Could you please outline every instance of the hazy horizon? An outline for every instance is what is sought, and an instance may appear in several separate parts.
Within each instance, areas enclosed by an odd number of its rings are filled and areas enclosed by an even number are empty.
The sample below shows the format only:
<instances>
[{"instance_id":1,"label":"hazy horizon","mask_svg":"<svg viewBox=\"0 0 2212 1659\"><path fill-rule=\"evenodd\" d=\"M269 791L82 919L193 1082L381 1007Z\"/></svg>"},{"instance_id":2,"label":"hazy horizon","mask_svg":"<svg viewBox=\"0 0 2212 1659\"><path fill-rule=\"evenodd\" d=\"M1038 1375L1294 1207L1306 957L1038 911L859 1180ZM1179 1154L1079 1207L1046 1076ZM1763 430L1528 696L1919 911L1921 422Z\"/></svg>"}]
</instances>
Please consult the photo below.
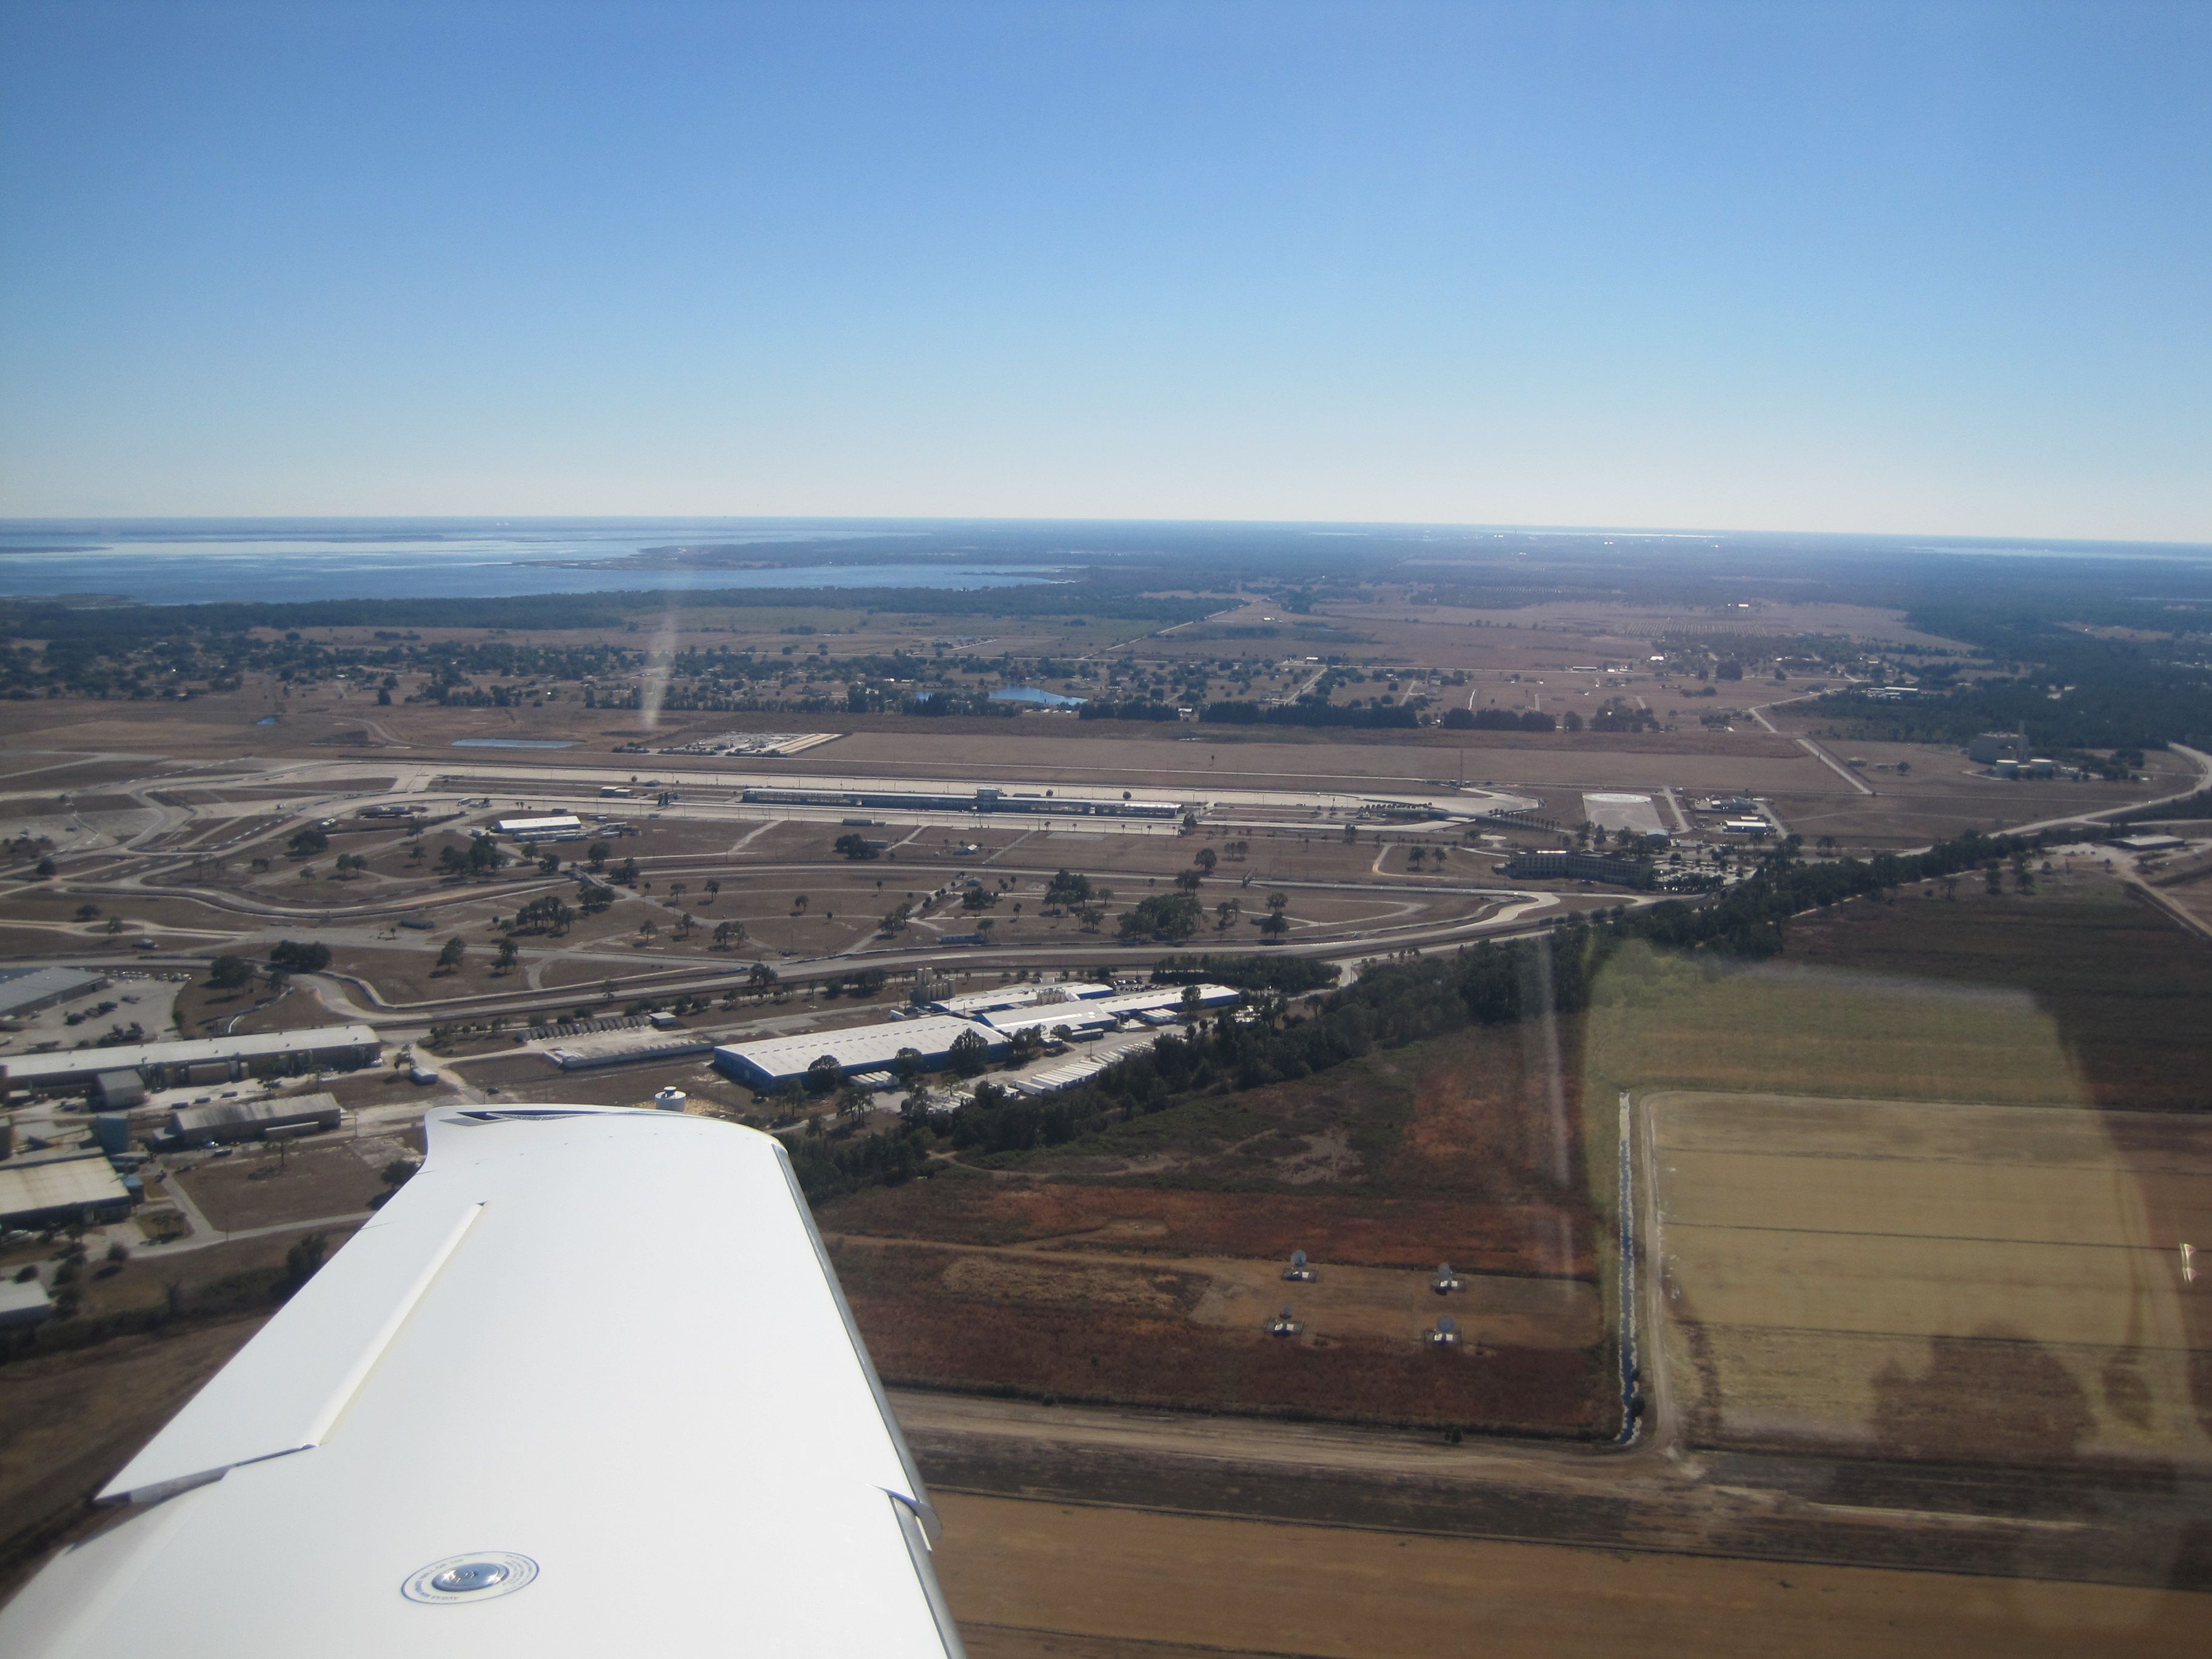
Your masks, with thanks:
<instances>
[{"instance_id":1,"label":"hazy horizon","mask_svg":"<svg viewBox=\"0 0 2212 1659\"><path fill-rule=\"evenodd\" d=\"M615 528L628 526L746 532L767 546L799 546L811 531L841 526L848 535L886 526L1043 528L1091 526L1276 530L1346 535L1386 532L1560 537L1610 536L1657 539L1756 538L1890 544L1925 541L1955 547L2029 553L2070 549L2136 548L2212 555L2212 540L2050 535L2002 531L1975 532L1814 529L1771 525L1512 523L1410 520L1306 519L1063 514L757 513L694 514L654 513L283 513L177 514L149 513L125 514L0 514L0 536L53 527L93 532L171 526L240 527L270 532L331 527L468 526L486 529ZM15 550L0 539L0 557Z\"/></svg>"}]
</instances>

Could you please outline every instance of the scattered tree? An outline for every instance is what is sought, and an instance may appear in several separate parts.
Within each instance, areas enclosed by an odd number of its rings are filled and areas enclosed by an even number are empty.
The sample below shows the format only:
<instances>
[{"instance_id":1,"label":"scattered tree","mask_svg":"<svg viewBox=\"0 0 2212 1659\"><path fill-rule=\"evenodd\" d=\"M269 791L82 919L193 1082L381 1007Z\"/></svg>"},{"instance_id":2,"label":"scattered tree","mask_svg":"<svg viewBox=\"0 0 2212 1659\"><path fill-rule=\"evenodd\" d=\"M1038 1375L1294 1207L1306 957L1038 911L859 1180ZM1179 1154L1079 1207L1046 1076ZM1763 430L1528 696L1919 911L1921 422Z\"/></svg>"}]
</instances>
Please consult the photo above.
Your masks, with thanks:
<instances>
[{"instance_id":1,"label":"scattered tree","mask_svg":"<svg viewBox=\"0 0 2212 1659\"><path fill-rule=\"evenodd\" d=\"M961 1032L950 1045L949 1059L952 1070L963 1078L976 1076L983 1070L988 1060L988 1045L984 1038L973 1029Z\"/></svg>"},{"instance_id":2,"label":"scattered tree","mask_svg":"<svg viewBox=\"0 0 2212 1659\"><path fill-rule=\"evenodd\" d=\"M1132 910L1122 914L1119 927L1122 938L1180 940L1196 932L1204 914L1198 901L1186 893L1153 895L1144 899Z\"/></svg>"},{"instance_id":3,"label":"scattered tree","mask_svg":"<svg viewBox=\"0 0 2212 1659\"><path fill-rule=\"evenodd\" d=\"M269 959L272 964L295 973L313 973L323 971L329 966L331 957L329 945L319 943L289 940L281 941L270 951Z\"/></svg>"},{"instance_id":4,"label":"scattered tree","mask_svg":"<svg viewBox=\"0 0 2212 1659\"><path fill-rule=\"evenodd\" d=\"M323 1233L313 1233L299 1240L288 1249L285 1259L284 1293L289 1295L297 1291L313 1276L322 1264L327 1254L329 1242Z\"/></svg>"}]
</instances>

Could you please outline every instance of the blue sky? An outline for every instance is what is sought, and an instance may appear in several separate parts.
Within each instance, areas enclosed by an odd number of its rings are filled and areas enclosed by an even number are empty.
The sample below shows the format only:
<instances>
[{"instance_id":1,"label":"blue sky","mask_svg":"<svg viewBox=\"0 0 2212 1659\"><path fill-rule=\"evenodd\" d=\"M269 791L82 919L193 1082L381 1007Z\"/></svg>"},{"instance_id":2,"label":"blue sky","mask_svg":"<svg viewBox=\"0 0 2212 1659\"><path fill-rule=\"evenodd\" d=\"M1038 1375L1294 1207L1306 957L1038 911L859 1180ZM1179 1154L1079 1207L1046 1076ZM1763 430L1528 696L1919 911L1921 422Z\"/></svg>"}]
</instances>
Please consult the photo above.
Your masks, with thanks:
<instances>
[{"instance_id":1,"label":"blue sky","mask_svg":"<svg viewBox=\"0 0 2212 1659\"><path fill-rule=\"evenodd\" d=\"M946 4L34 3L5 0L0 40L0 514L779 514L1167 517L1592 524L2212 540L2212 5L1453 4Z\"/></svg>"}]
</instances>

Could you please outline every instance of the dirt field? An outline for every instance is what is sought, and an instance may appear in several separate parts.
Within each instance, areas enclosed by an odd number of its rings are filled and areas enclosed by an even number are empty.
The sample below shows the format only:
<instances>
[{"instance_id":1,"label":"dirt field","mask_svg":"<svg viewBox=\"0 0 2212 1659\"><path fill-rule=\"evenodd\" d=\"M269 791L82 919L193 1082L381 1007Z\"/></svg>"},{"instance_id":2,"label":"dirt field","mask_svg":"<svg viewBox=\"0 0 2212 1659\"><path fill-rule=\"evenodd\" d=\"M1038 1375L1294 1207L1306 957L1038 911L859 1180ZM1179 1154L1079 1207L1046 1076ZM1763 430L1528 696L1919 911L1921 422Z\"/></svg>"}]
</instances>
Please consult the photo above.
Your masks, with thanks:
<instances>
[{"instance_id":1,"label":"dirt field","mask_svg":"<svg viewBox=\"0 0 2212 1659\"><path fill-rule=\"evenodd\" d=\"M1455 1654L1611 1659L1626 1653L1701 1659L1776 1655L2014 1659L2090 1653L2189 1654L2201 1652L2207 1598L2180 1593L1449 1539L939 1492L947 1530L934 1562L969 1652L979 1659L1425 1659Z\"/></svg>"},{"instance_id":2,"label":"dirt field","mask_svg":"<svg viewBox=\"0 0 2212 1659\"><path fill-rule=\"evenodd\" d=\"M1651 1097L1668 1366L1689 1437L1704 1446L1824 1446L1888 1456L2046 1465L2112 1459L2166 1468L2212 1466L2212 1274L2197 1279L2179 1246L2212 1236L2212 1125L2194 1118L2086 1110L1662 1092Z\"/></svg>"},{"instance_id":3,"label":"dirt field","mask_svg":"<svg viewBox=\"0 0 2212 1659\"><path fill-rule=\"evenodd\" d=\"M1188 1102L1073 1144L846 1197L822 1211L860 1325L886 1374L921 1383L1239 1411L1267 1411L1592 1436L1611 1432L1595 1224L1583 1194L1568 1095L1555 1126L1547 1073L1516 1034L1474 1032L1369 1057L1317 1079ZM1421 1336L1449 1311L1467 1337L1457 1349L1430 1348ZM1443 1301L1428 1287L1442 1261L1467 1275L1469 1290ZM1292 1250L1306 1250L1321 1278L1310 1286L1279 1278ZM1268 1334L1267 1320L1286 1304L1304 1330L1293 1340Z\"/></svg>"},{"instance_id":4,"label":"dirt field","mask_svg":"<svg viewBox=\"0 0 2212 1659\"><path fill-rule=\"evenodd\" d=\"M142 1336L118 1339L87 1353L60 1353L0 1367L0 1600L9 1595L46 1551L97 1522L88 1498L261 1325L260 1318L241 1318L165 1338Z\"/></svg>"},{"instance_id":5,"label":"dirt field","mask_svg":"<svg viewBox=\"0 0 2212 1659\"><path fill-rule=\"evenodd\" d=\"M1267 1284L1263 1293L1240 1280L1267 1279L1267 1269L1219 1275L1202 1262L1099 1257L1073 1261L1026 1253L848 1243L836 1254L839 1274L875 1362L888 1381L1011 1391L1036 1396L1556 1434L1596 1433L1602 1394L1597 1353L1564 1340L1594 1327L1595 1287L1569 1288L1547 1298L1561 1316L1546 1329L1543 1288L1522 1280L1486 1305L1452 1304L1471 1336L1456 1348L1426 1346L1419 1334L1439 1310L1419 1307L1417 1274L1382 1275L1336 1283L1332 1298L1302 1298L1300 1286ZM1310 1322L1293 1339L1268 1335L1265 1319L1285 1303ZM1540 1333L1540 1346L1510 1343L1511 1334ZM1518 1304L1513 1316L1497 1313L1498 1304Z\"/></svg>"},{"instance_id":6,"label":"dirt field","mask_svg":"<svg viewBox=\"0 0 2212 1659\"><path fill-rule=\"evenodd\" d=\"M228 1158L208 1162L175 1178L215 1226L228 1231L364 1212L372 1198L385 1188L379 1173L394 1154L391 1143L380 1137L359 1140L346 1135L291 1144L283 1149L258 1143L244 1146Z\"/></svg>"},{"instance_id":7,"label":"dirt field","mask_svg":"<svg viewBox=\"0 0 2212 1659\"><path fill-rule=\"evenodd\" d=\"M2168 884L2161 884L2161 890L2166 898L2209 927L2212 927L2212 870Z\"/></svg>"}]
</instances>

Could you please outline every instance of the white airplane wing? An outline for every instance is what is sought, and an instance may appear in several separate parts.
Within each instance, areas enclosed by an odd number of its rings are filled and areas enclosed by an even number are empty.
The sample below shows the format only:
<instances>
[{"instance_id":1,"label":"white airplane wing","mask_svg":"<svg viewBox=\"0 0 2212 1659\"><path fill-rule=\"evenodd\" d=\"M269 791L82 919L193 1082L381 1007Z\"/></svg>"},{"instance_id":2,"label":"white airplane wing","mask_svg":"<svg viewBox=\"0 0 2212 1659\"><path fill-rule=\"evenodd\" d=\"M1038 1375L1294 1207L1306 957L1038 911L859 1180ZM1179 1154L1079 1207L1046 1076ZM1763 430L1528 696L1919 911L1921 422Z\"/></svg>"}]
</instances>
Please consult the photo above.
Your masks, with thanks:
<instances>
[{"instance_id":1,"label":"white airplane wing","mask_svg":"<svg viewBox=\"0 0 2212 1659\"><path fill-rule=\"evenodd\" d=\"M425 1166L118 1474L100 1497L130 1505L124 1520L58 1555L0 1614L0 1653L23 1659L149 1652L171 1659L362 1659L745 1653L959 1659L960 1646L928 1561L936 1522L781 1148L772 1138L713 1121L654 1111L548 1107L433 1111Z\"/></svg>"}]
</instances>

